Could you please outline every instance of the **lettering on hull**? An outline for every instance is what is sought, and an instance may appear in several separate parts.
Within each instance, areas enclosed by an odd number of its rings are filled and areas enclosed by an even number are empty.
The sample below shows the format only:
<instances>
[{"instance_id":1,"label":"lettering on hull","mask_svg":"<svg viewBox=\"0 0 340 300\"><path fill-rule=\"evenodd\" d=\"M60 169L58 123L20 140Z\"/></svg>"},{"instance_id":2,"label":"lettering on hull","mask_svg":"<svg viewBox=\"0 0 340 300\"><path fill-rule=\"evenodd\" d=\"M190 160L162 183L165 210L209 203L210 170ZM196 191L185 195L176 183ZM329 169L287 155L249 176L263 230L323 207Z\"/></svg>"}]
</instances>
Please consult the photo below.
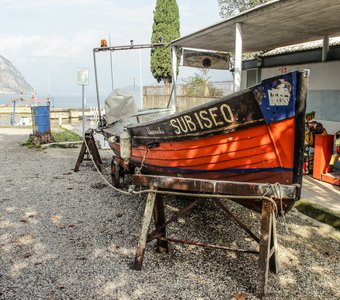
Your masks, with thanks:
<instances>
[{"instance_id":1,"label":"lettering on hull","mask_svg":"<svg viewBox=\"0 0 340 300\"><path fill-rule=\"evenodd\" d=\"M193 133L199 131L210 129L214 127L227 126L235 122L235 118L230 106L224 103L220 105L205 109L200 110L192 114L188 114L178 117L174 118L169 121L170 126L174 127L174 133L178 135L189 133Z\"/></svg>"},{"instance_id":2,"label":"lettering on hull","mask_svg":"<svg viewBox=\"0 0 340 300\"><path fill-rule=\"evenodd\" d=\"M205 104L191 109L185 112L176 114L145 124L144 126L136 125L129 127L130 132L136 144L142 144L155 142L172 139L178 140L185 139L186 136L193 137L200 137L220 130L231 131L235 131L237 127L245 128L251 126L255 126L263 123L263 115L257 102L253 91L248 90L234 97L227 97L209 102Z\"/></svg>"}]
</instances>

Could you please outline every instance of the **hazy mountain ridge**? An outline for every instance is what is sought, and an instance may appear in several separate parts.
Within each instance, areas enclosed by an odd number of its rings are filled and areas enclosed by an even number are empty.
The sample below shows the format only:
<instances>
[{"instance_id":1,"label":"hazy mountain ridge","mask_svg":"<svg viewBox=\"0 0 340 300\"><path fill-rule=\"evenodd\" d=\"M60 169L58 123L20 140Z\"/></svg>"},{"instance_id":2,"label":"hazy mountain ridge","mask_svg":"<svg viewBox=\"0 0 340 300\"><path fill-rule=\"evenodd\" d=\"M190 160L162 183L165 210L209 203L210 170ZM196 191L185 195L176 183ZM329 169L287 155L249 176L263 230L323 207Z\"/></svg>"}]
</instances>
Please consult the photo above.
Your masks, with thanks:
<instances>
[{"instance_id":1,"label":"hazy mountain ridge","mask_svg":"<svg viewBox=\"0 0 340 300\"><path fill-rule=\"evenodd\" d=\"M32 94L33 90L32 86L28 84L22 75L14 66L9 60L4 57L0 55L0 94L10 94L15 93Z\"/></svg>"}]
</instances>

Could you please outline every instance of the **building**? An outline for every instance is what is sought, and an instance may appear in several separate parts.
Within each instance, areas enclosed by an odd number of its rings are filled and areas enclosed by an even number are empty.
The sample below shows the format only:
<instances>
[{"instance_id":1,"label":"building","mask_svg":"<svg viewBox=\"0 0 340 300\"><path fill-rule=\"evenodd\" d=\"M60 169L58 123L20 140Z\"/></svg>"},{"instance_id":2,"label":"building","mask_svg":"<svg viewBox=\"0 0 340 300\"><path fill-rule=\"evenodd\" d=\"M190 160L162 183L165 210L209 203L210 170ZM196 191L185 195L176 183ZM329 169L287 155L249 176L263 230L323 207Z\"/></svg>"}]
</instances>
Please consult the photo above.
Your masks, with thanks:
<instances>
[{"instance_id":1,"label":"building","mask_svg":"<svg viewBox=\"0 0 340 300\"><path fill-rule=\"evenodd\" d=\"M329 48L327 56L323 62L322 56L323 40L319 40L312 42L277 48L273 50L265 52L256 58L243 61L242 70L242 82L241 87L244 88L253 85L263 79L295 70L310 69L310 74L307 107L307 112L316 111L316 119L322 123L329 133L333 134L340 129L340 37L334 37L329 39Z\"/></svg>"},{"instance_id":2,"label":"building","mask_svg":"<svg viewBox=\"0 0 340 300\"><path fill-rule=\"evenodd\" d=\"M310 68L310 80L307 111L316 111L316 118L321 121L330 134L340 129L340 52L339 39L334 37L340 36L340 27L338 23L340 16L340 1L330 0L272 0L272 1L249 10L171 42L173 48L185 48L211 50L233 53L234 61L234 85L235 91L239 90L271 76L292 70ZM255 60L241 61L244 54L256 52L265 53ZM275 49L271 51L263 52L269 49ZM321 39L321 41L312 42Z\"/></svg>"}]
</instances>

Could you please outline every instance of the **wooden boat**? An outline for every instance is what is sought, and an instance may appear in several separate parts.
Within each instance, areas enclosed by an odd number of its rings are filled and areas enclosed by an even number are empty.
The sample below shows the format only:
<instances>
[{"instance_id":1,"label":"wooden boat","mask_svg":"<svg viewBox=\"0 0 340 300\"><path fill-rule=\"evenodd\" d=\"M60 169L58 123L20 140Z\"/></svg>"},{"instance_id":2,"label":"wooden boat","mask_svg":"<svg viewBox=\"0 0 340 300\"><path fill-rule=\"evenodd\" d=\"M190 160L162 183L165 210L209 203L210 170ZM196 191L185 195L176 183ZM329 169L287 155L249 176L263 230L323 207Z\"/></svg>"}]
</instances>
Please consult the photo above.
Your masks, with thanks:
<instances>
[{"instance_id":1,"label":"wooden boat","mask_svg":"<svg viewBox=\"0 0 340 300\"><path fill-rule=\"evenodd\" d=\"M247 89L193 108L185 111L147 122L133 124L126 126L122 135L122 127L113 125L102 129L103 135L107 137L114 154L113 172L116 172L116 185L117 183L118 170L132 173L136 171L143 174L147 174L216 180L260 183L301 184L302 176L304 130L306 98L307 77L305 72L296 71L265 80L259 84ZM122 153L122 144L126 137L131 148L131 153L126 158ZM291 203L284 206L289 209Z\"/></svg>"}]
</instances>

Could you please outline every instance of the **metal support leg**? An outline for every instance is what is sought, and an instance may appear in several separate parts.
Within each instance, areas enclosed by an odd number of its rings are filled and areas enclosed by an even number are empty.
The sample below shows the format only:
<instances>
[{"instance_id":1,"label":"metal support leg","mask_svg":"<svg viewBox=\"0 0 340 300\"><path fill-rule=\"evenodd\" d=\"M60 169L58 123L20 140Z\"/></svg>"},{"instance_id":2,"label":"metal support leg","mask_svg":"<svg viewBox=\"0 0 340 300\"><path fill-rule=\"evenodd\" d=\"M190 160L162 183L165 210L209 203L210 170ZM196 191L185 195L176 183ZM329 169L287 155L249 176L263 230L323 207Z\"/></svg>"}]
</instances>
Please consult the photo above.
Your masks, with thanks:
<instances>
[{"instance_id":1,"label":"metal support leg","mask_svg":"<svg viewBox=\"0 0 340 300\"><path fill-rule=\"evenodd\" d=\"M141 270L147 239L148 230L150 225L151 220L155 202L156 197L156 193L152 192L150 192L147 197L142 226L139 241L137 247L134 264L134 269L137 270ZM155 191L158 189L154 186L150 188Z\"/></svg>"},{"instance_id":2,"label":"metal support leg","mask_svg":"<svg viewBox=\"0 0 340 300\"><path fill-rule=\"evenodd\" d=\"M258 278L259 278L257 289L257 296L262 297L265 295L267 288L268 274L269 266L271 241L272 237L271 236L272 232L273 212L274 211L272 203L268 201L263 201L262 207L261 224L261 233L260 240L259 259L258 264L259 270L259 274Z\"/></svg>"},{"instance_id":3,"label":"metal support leg","mask_svg":"<svg viewBox=\"0 0 340 300\"><path fill-rule=\"evenodd\" d=\"M166 238L166 230L165 221L164 202L161 195L157 195L155 202L154 211L154 220L157 234L158 236ZM164 240L157 239L157 247L159 252L162 253L167 253L168 251L168 242Z\"/></svg>"}]
</instances>

